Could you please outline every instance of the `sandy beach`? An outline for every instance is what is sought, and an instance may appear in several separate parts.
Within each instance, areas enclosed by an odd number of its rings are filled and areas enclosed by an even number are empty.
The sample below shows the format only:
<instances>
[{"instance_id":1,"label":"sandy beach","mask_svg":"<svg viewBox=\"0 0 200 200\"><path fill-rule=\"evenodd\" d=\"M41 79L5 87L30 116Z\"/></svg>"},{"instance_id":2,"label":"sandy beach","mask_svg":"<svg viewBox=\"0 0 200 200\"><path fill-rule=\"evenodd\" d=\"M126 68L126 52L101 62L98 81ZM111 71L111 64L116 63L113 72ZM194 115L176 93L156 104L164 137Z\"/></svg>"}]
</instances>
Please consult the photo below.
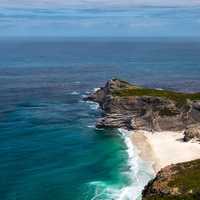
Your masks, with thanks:
<instances>
[{"instance_id":1,"label":"sandy beach","mask_svg":"<svg viewBox=\"0 0 200 200\"><path fill-rule=\"evenodd\" d=\"M194 160L200 158L200 144L197 142L183 142L182 137L183 139L183 133L181 132L152 132L154 133L143 131L136 131L138 132L133 132L130 136L133 143L137 148L140 156L142 159L147 161L151 163L155 171L156 172L167 165Z\"/></svg>"}]
</instances>

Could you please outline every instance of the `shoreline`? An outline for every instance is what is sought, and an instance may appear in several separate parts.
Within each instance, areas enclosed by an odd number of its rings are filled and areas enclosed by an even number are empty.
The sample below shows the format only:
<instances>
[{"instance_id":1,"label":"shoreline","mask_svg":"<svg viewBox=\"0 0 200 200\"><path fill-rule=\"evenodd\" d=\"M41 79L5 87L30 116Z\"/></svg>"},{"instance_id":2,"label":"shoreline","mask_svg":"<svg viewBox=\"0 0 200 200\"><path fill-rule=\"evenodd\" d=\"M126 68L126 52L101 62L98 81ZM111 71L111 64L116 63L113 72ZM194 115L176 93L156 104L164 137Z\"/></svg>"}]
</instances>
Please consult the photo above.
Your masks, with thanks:
<instances>
[{"instance_id":1,"label":"shoreline","mask_svg":"<svg viewBox=\"0 0 200 200\"><path fill-rule=\"evenodd\" d=\"M137 146L133 143L131 138L132 132L125 129L119 128L118 130L120 133L120 135L124 141L125 144L127 148L128 160L127 165L128 163L129 170L127 175L128 175L131 181L131 184L125 187L120 190L120 194L117 200L131 199L136 200L141 198L141 195L144 188L147 183L153 178L155 174L154 171L150 165L143 159L141 157L138 151Z\"/></svg>"},{"instance_id":2,"label":"shoreline","mask_svg":"<svg viewBox=\"0 0 200 200\"><path fill-rule=\"evenodd\" d=\"M142 131L139 131L135 132L131 132L130 137L130 139L132 143L136 148L138 150L138 154L141 159L145 161L151 166L155 173L159 167L159 162L157 158L156 157L155 152L154 152L152 147L149 141L148 142L148 138L144 135Z\"/></svg>"},{"instance_id":3,"label":"shoreline","mask_svg":"<svg viewBox=\"0 0 200 200\"><path fill-rule=\"evenodd\" d=\"M130 133L130 138L133 144L138 150L139 155L143 160L148 162L153 168L155 172L156 173L162 169L162 168L172 164L175 164L189 161L193 160L198 159L200 158L200 146L198 142L183 142L182 137L183 139L183 133L181 132L172 132L168 131L158 132L150 132L139 130L140 131L135 131Z\"/></svg>"}]
</instances>

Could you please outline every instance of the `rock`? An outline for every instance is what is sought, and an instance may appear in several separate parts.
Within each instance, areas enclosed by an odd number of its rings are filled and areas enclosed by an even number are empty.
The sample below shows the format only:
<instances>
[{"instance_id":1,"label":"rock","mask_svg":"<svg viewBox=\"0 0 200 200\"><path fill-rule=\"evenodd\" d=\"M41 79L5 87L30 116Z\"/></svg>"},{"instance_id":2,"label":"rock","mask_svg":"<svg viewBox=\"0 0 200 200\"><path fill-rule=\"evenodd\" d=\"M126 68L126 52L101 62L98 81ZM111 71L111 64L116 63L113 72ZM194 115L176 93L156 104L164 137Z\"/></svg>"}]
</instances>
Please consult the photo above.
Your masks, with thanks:
<instances>
[{"instance_id":1,"label":"rock","mask_svg":"<svg viewBox=\"0 0 200 200\"><path fill-rule=\"evenodd\" d=\"M123 81L116 79L111 79L113 80L109 80L104 87L101 87L100 89L93 93L88 96L89 97L84 98L84 100L87 100L96 102L100 104L100 105L103 104L106 99L111 95L112 95L112 92L118 90L122 88L127 88L131 86L128 82Z\"/></svg>"},{"instance_id":2,"label":"rock","mask_svg":"<svg viewBox=\"0 0 200 200\"><path fill-rule=\"evenodd\" d=\"M200 101L194 101L193 103L193 107L198 110L200 110Z\"/></svg>"},{"instance_id":3,"label":"rock","mask_svg":"<svg viewBox=\"0 0 200 200\"><path fill-rule=\"evenodd\" d=\"M106 83L106 85L90 95L85 99L99 103L100 107L104 112L104 117L98 120L97 125L99 127L123 128L132 129L140 129L154 131L179 131L185 130L187 126L200 123L200 93L192 94L179 93L170 91L145 88L139 87L117 79L112 79Z\"/></svg>"},{"instance_id":4,"label":"rock","mask_svg":"<svg viewBox=\"0 0 200 200\"><path fill-rule=\"evenodd\" d=\"M193 139L199 140L200 142L200 125L196 124L198 125L194 125L187 127L187 128L184 132L184 141L187 142Z\"/></svg>"},{"instance_id":5,"label":"rock","mask_svg":"<svg viewBox=\"0 0 200 200\"><path fill-rule=\"evenodd\" d=\"M99 119L98 121L97 119L96 127L99 128L106 127L104 128L108 127L113 128L119 128L117 127L124 128L130 130L132 127L128 125L131 125L132 116L127 115L127 116L122 115L118 114L109 114L104 117Z\"/></svg>"},{"instance_id":6,"label":"rock","mask_svg":"<svg viewBox=\"0 0 200 200\"><path fill-rule=\"evenodd\" d=\"M142 200L162 200L166 199L175 200L199 200L200 198L200 159L198 160L192 161L184 163L180 163L175 165L171 165L164 168L159 172L157 174L155 178L149 182L147 186L145 188L142 193Z\"/></svg>"}]
</instances>

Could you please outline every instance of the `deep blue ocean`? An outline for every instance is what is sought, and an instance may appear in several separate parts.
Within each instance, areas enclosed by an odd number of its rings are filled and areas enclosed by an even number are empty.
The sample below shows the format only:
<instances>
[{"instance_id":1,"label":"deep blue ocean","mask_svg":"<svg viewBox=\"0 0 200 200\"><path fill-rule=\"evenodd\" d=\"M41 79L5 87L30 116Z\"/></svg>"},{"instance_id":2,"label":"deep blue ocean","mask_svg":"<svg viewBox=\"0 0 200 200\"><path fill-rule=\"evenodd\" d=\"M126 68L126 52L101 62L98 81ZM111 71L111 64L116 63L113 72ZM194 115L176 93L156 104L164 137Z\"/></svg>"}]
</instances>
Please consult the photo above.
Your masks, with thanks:
<instances>
[{"instance_id":1,"label":"deep blue ocean","mask_svg":"<svg viewBox=\"0 0 200 200\"><path fill-rule=\"evenodd\" d=\"M137 152L127 139L117 130L101 130L95 129L95 121L102 114L95 103L81 101L83 97L96 88L104 85L107 80L116 77L144 86L190 92L200 91L200 40L193 38L172 39L162 38L153 39L131 38L127 39L119 38L112 39L98 38L11 38L2 38L0 42L0 200L7 200L128 200L140 199L140 193L143 186L153 175L147 165L137 156Z\"/></svg>"}]
</instances>

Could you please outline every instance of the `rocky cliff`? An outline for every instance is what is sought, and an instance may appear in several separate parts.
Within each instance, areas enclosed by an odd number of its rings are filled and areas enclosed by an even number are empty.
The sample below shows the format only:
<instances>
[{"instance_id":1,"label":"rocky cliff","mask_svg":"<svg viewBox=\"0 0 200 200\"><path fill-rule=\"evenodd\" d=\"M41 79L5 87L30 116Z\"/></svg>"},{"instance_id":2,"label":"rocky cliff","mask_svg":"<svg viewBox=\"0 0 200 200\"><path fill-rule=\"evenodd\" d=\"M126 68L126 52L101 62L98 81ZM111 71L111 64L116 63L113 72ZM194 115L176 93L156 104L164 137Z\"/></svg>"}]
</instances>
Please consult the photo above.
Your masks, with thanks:
<instances>
[{"instance_id":1,"label":"rocky cliff","mask_svg":"<svg viewBox=\"0 0 200 200\"><path fill-rule=\"evenodd\" d=\"M112 79L106 83L106 85L90 95L85 99L99 103L100 106L104 113L103 117L97 121L97 127L125 128L130 129L141 129L150 131L181 130L185 130L188 126L195 125L200 123L200 93L188 94L170 91L154 89L139 87L117 79Z\"/></svg>"},{"instance_id":2,"label":"rocky cliff","mask_svg":"<svg viewBox=\"0 0 200 200\"><path fill-rule=\"evenodd\" d=\"M153 180L148 183L143 192L143 196L142 200L200 200L200 160L196 160L190 162L182 163L174 165L171 165L164 168L159 172Z\"/></svg>"}]
</instances>

